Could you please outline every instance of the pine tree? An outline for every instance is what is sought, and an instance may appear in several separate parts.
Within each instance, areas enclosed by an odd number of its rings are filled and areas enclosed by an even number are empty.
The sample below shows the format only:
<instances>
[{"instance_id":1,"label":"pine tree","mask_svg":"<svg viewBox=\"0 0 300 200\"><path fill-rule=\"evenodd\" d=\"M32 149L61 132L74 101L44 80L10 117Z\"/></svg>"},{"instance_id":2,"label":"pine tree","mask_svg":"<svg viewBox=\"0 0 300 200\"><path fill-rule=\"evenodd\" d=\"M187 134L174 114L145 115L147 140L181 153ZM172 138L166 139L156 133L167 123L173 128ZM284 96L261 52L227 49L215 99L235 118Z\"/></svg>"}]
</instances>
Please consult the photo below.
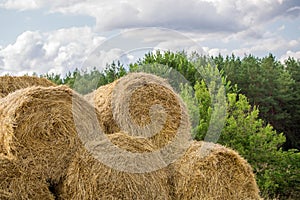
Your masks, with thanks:
<instances>
[{"instance_id":1,"label":"pine tree","mask_svg":"<svg viewBox=\"0 0 300 200\"><path fill-rule=\"evenodd\" d=\"M293 79L292 90L291 94L292 98L287 102L288 111L291 115L291 119L288 123L287 125L289 129L290 134L288 135L289 141L291 143L287 144L287 148L288 147L292 146L300 150L300 60L296 61L295 59L291 58L290 58L285 61L287 71L288 71Z\"/></svg>"}]
</instances>

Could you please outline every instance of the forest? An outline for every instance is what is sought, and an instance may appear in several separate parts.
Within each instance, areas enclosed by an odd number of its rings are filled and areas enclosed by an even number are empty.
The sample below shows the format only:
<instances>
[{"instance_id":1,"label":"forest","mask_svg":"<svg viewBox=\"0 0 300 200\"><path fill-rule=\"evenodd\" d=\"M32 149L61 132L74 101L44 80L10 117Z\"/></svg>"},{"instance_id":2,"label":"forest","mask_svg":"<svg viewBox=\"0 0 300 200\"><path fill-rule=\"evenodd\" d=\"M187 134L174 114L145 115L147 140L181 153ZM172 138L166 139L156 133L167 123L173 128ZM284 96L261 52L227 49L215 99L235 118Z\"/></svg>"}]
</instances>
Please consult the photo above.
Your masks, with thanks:
<instances>
[{"instance_id":1,"label":"forest","mask_svg":"<svg viewBox=\"0 0 300 200\"><path fill-rule=\"evenodd\" d=\"M220 130L220 135L217 142L227 147L234 149L250 163L255 173L262 197L269 199L300 199L300 83L300 61L289 57L283 64L271 54L261 58L246 54L243 58L233 55L208 57L195 53L188 55L184 52L162 52L158 51L154 53L148 53L136 62L126 66L118 61L106 65L104 71L96 67L91 71L76 70L65 75L55 74L42 75L57 84L65 84L82 94L86 94L131 72L142 71L154 73L163 71L172 77L172 71L179 72L188 82L189 88L184 84L177 85L181 96L189 110L193 127L192 133L195 140L204 140L207 132L214 117L214 113L226 109L224 125ZM213 105L214 99L223 94L226 99L225 107ZM220 83L223 87L215 88ZM213 88L217 91L212 92Z\"/></svg>"}]
</instances>

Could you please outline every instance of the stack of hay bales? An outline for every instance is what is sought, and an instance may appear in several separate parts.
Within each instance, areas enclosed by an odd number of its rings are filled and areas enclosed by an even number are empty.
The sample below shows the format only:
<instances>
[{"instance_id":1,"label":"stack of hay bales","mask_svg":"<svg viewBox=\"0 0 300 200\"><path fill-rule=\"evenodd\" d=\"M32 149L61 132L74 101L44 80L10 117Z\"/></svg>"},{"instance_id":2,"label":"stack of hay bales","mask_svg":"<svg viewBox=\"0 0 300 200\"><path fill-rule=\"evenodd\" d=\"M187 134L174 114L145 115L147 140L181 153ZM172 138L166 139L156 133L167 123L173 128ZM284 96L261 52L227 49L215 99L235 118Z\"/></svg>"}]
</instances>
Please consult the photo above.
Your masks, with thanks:
<instances>
[{"instance_id":1,"label":"stack of hay bales","mask_svg":"<svg viewBox=\"0 0 300 200\"><path fill-rule=\"evenodd\" d=\"M92 93L84 97L93 104L98 109L101 116L99 122L102 128L106 134L112 134L121 130L134 136L145 136L138 128L145 127L152 122L151 115L151 106L156 105L162 105L167 116L165 121L158 121L162 118L158 109L158 115L152 115L159 119L157 122L160 129L155 135L145 138L153 144L155 150L159 150L172 141L173 137L178 133L177 131L180 125L184 127L179 130L188 136L190 133L190 126L186 110L182 101L165 81L150 74L138 73L132 73L110 84L101 87ZM172 199L259 199L259 192L254 175L250 166L245 160L234 151L219 145L213 145L209 143L201 142L193 142L182 157L178 157L176 161L167 166L167 170L169 178L168 183ZM143 132L147 130L141 128Z\"/></svg>"},{"instance_id":2,"label":"stack of hay bales","mask_svg":"<svg viewBox=\"0 0 300 200\"><path fill-rule=\"evenodd\" d=\"M0 198L14 199L17 195L21 199L31 198L44 199L53 199L53 197L60 199L105 199L109 198L116 199L138 199L142 197L146 199L169 199L169 189L167 183L167 176L165 170L161 170L143 174L133 174L112 169L93 157L92 153L87 151L78 134L78 129L88 134L97 128L84 123L88 121L93 121L93 117L99 115L91 105L70 89L64 86L58 87L32 87L18 90L1 99L0 112L0 122L1 126L0 137L1 175ZM109 137L113 143L131 152L147 152L152 151L153 145L143 139L136 139L122 133L115 133ZM9 166L1 160L11 161ZM20 178L11 177L7 174L14 174ZM38 186L40 191L35 190ZM23 181L23 185L18 183ZM16 183L17 187L11 183ZM40 186L35 185L37 182Z\"/></svg>"},{"instance_id":3,"label":"stack of hay bales","mask_svg":"<svg viewBox=\"0 0 300 200\"><path fill-rule=\"evenodd\" d=\"M138 73L134 73L102 87L84 97L92 103L96 105L98 112L99 125L111 142L119 148L134 153L151 153L166 145L170 142L174 142L178 129L183 133L187 133L190 127L188 119L188 115L183 103L166 81L150 74ZM92 153L83 148L74 159L70 167L65 181L60 187L61 199L171 199L167 168L158 168L153 171L137 172L118 170L123 167L108 166L93 157ZM148 138L144 133L151 130L154 134ZM151 165L151 160L146 160L140 165ZM125 160L118 160L119 164L129 162ZM158 105L164 107L155 110L153 107ZM84 192L77 192L75 191L86 191ZM108 152L112 154L116 152Z\"/></svg>"},{"instance_id":4,"label":"stack of hay bales","mask_svg":"<svg viewBox=\"0 0 300 200\"><path fill-rule=\"evenodd\" d=\"M11 83L12 79L7 77L1 79L0 120L0 199L160 199L259 199L257 186L250 166L236 153L228 148L203 142L194 142L189 146L183 146L185 151L175 161L155 170L136 173L111 166L96 157L90 145L96 142L95 148L104 141L97 141L98 135L109 140L116 147L134 155L161 152L164 147L174 143L178 145L190 135L190 124L186 108L180 97L173 91L166 81L152 75L143 73L133 73L114 82L98 89L84 98L67 87L63 86L54 86L50 81L24 77L20 79L14 77L15 85ZM107 154L107 158L118 157L117 163L126 167L128 163L126 159L105 150L103 145L102 149ZM151 159L137 165L139 166L148 165ZM99 129L99 125L105 135Z\"/></svg>"}]
</instances>

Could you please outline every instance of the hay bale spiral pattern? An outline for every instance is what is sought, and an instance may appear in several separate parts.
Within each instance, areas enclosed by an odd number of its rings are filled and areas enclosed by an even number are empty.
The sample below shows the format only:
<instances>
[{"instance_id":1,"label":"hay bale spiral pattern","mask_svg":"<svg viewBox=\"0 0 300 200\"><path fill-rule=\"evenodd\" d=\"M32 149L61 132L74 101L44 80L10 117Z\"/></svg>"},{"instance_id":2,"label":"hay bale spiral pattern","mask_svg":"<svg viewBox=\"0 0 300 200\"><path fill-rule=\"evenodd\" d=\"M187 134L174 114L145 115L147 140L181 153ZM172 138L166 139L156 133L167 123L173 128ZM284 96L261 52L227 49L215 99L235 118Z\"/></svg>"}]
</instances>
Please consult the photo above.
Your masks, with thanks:
<instances>
[{"instance_id":1,"label":"hay bale spiral pattern","mask_svg":"<svg viewBox=\"0 0 300 200\"><path fill-rule=\"evenodd\" d=\"M170 184L172 187L172 192L174 199L187 200L191 199L204 200L210 199L229 200L227 199L236 200L244 199L247 200L260 200L259 192L251 166L240 156L235 151L216 144L205 142L199 142L195 141L189 148L184 156L168 167L171 174Z\"/></svg>"},{"instance_id":2,"label":"hay bale spiral pattern","mask_svg":"<svg viewBox=\"0 0 300 200\"><path fill-rule=\"evenodd\" d=\"M176 135L184 133L189 136L190 128L190 124L189 119L185 105L181 98L176 94L168 83L163 79L153 75L144 73L132 73L112 83L101 87L92 93L85 96L88 101L92 102L99 111L101 118L100 123L101 127L106 134L112 134L119 131L124 131L133 136L142 136L149 139L154 145L156 150L165 146L173 140L176 136Z\"/></svg>"}]
</instances>

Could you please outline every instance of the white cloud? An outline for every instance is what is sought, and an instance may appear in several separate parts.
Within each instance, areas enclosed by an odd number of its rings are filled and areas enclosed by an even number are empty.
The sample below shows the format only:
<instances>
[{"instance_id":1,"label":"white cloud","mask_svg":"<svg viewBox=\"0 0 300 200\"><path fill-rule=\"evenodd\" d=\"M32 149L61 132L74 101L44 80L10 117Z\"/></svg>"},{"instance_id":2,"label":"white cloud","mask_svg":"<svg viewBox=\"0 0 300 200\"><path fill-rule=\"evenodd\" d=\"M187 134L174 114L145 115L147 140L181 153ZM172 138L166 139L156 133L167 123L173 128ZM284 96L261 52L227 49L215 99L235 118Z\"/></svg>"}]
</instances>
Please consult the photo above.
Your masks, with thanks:
<instances>
[{"instance_id":1,"label":"white cloud","mask_svg":"<svg viewBox=\"0 0 300 200\"><path fill-rule=\"evenodd\" d=\"M288 45L291 47L297 47L299 45L299 41L297 40L292 40L288 42Z\"/></svg>"},{"instance_id":2,"label":"white cloud","mask_svg":"<svg viewBox=\"0 0 300 200\"><path fill-rule=\"evenodd\" d=\"M233 52L231 52L227 49L212 48L213 49L207 49L206 51L208 55L213 56L218 56L219 54L224 55L228 55L232 53Z\"/></svg>"},{"instance_id":3,"label":"white cloud","mask_svg":"<svg viewBox=\"0 0 300 200\"><path fill-rule=\"evenodd\" d=\"M282 55L282 53L290 49L300 49L300 38L296 40L289 40L277 35L269 35L269 33L265 33L267 34L262 34L262 37L260 38L249 40L246 41L244 37L231 37L231 40L226 39L216 44L218 45L204 48L206 52L210 55L215 56L220 53L223 55L229 55L233 53L237 56L244 57L242 56L252 54L258 56L266 56L269 52L280 58ZM237 45L237 47L233 48L227 45L229 43L238 43L243 45ZM220 48L224 43L226 47Z\"/></svg>"},{"instance_id":4,"label":"white cloud","mask_svg":"<svg viewBox=\"0 0 300 200\"><path fill-rule=\"evenodd\" d=\"M292 7L288 9L287 8L287 12L291 12L298 11L299 13L300 9L300 6L294 6L296 7Z\"/></svg>"},{"instance_id":5,"label":"white cloud","mask_svg":"<svg viewBox=\"0 0 300 200\"><path fill-rule=\"evenodd\" d=\"M1 8L21 10L46 9L52 13L74 14L87 15L95 18L96 23L94 27L73 28L63 29L45 33L37 31L25 32L18 37L15 43L4 47L0 47L0 67L9 70L15 70L20 73L29 72L44 73L48 72L63 73L81 65L87 57L90 63L96 65L102 65L113 60L121 58L127 61L135 60L135 54L141 55L142 48L164 49L194 51L213 55L234 53L239 56L250 53L256 55L279 52L279 58L283 54L296 55L300 46L300 38L284 37L279 34L291 32L291 27L284 23L285 16L291 18L299 15L300 2L296 0L254 0L250 1L238 0L169 0L161 1L157 0L149 1L132 0L128 1L106 0L73 0L67 1L55 0L51 1L41 0L7 0L0 4ZM87 56L104 39L96 33L109 30L120 30L122 37L107 46L102 46L99 52L94 55ZM163 27L177 30L180 32L157 29L141 29L137 31L127 31L136 27ZM269 25L277 19L281 19L279 28L273 32L267 29Z\"/></svg>"},{"instance_id":6,"label":"white cloud","mask_svg":"<svg viewBox=\"0 0 300 200\"><path fill-rule=\"evenodd\" d=\"M120 60L122 64L127 64L135 61L139 58L143 57L145 53L152 52L158 49L162 51L167 50L176 51L180 51L184 50L188 53L195 51L202 53L204 52L202 47L198 45L198 43L192 40L192 39L181 33L173 30L156 28L141 28L139 29L129 29L122 31L116 36L112 37L105 41L90 55L85 64L85 67L103 66L107 63L111 63L113 61Z\"/></svg>"},{"instance_id":7,"label":"white cloud","mask_svg":"<svg viewBox=\"0 0 300 200\"><path fill-rule=\"evenodd\" d=\"M142 28L138 29L134 29L123 31L121 34L124 40L135 41L137 45L130 48L151 48L156 49L176 51L180 51L184 50L188 52L194 51L198 51L199 53L203 53L203 48L199 44L196 37L196 40L185 32L176 31L171 29L159 28Z\"/></svg>"},{"instance_id":8,"label":"white cloud","mask_svg":"<svg viewBox=\"0 0 300 200\"><path fill-rule=\"evenodd\" d=\"M106 30L128 28L147 26L157 26L182 30L196 30L207 31L230 32L234 32L248 29L275 19L282 16L295 15L294 11L300 6L299 0L282 1L266 0L255 0L251 1L237 0L204 0L200 1L194 0L189 1L183 0L168 0L162 1L158 0L148 1L133 0L129 1L118 1L114 0L110 1L99 1L92 0L84 2L78 2L71 4L56 4L51 10L64 13L83 14L89 15L95 18L97 30Z\"/></svg>"},{"instance_id":9,"label":"white cloud","mask_svg":"<svg viewBox=\"0 0 300 200\"><path fill-rule=\"evenodd\" d=\"M9 45L0 49L0 62L1 74L9 72L16 74L20 74L36 72L40 74L45 73L59 73L64 74L69 71L73 71L76 67L81 68L85 60L84 67L95 67L102 68L113 61L120 60L125 64L135 61L137 58L154 49L171 50L175 51L184 50L189 53L193 51L204 54L216 56L220 53L226 55L233 53L238 56L243 56L249 54L260 55L263 51L263 56L270 52L273 52L282 49L294 49L299 46L300 40L287 40L274 34L268 33L262 33L260 38L245 41L245 33L236 34L230 39L220 39L220 41L216 41L217 34L212 34L208 35L191 33L187 32L183 33L167 29L152 28L134 29L121 31L120 34L106 40L93 32L91 28L86 27L55 30L51 32L43 33L37 31L33 32L27 31L20 35L14 44ZM237 48L228 48L228 41L232 43L245 43ZM211 45L209 47L205 45L200 46L203 41L208 42L215 42L215 46ZM289 52L288 55L299 55ZM226 47L220 48L223 43Z\"/></svg>"},{"instance_id":10,"label":"white cloud","mask_svg":"<svg viewBox=\"0 0 300 200\"><path fill-rule=\"evenodd\" d=\"M288 51L283 55L281 56L280 60L282 63L287 59L290 57L292 57L296 59L300 59L300 51Z\"/></svg>"},{"instance_id":11,"label":"white cloud","mask_svg":"<svg viewBox=\"0 0 300 200\"><path fill-rule=\"evenodd\" d=\"M241 54L241 50L245 50L243 51L247 54L251 54L258 55L262 56L262 52L265 56L268 53L280 52L285 49L285 50L297 48L297 46L299 50L299 42L295 40L289 41L283 38L279 37L275 37L273 38L267 38L260 40L256 41L255 43L251 43L248 48L243 48L239 51ZM281 56L281 54L277 54L276 56Z\"/></svg>"},{"instance_id":12,"label":"white cloud","mask_svg":"<svg viewBox=\"0 0 300 200\"><path fill-rule=\"evenodd\" d=\"M142 1L135 0L121 3L120 2L116 3L111 7L113 9L107 9L104 7L97 9L97 12L92 12L91 14L96 20L96 27L98 31L122 28L131 28L144 26L151 27L155 26L158 27L163 27L181 30L196 30L207 31L211 30L218 31L233 31L241 29L244 25L239 23L230 16L223 15L223 13L218 13L216 8L212 3L201 1L192 1L178 0L175 2L171 0L160 1L156 0L150 1ZM101 6L95 5L94 8Z\"/></svg>"},{"instance_id":13,"label":"white cloud","mask_svg":"<svg viewBox=\"0 0 300 200\"><path fill-rule=\"evenodd\" d=\"M129 1L105 0L100 1L94 0L81 1L79 0L64 1L56 0L52 1L40 0L30 0L26 1L20 0L8 0L0 6L9 9L18 9L23 10L41 8L45 7L49 8L51 12L60 12L66 14L82 14L91 16L96 19L96 26L99 31L107 30L148 26L158 26L177 29L186 30L219 31L232 32L246 29L256 24L263 23L266 21L271 20L278 15L287 15L290 13L282 11L293 11L298 8L299 4L296 0L292 0L288 2L284 1L260 0L249 1L239 0L200 0L193 0L189 1L183 0L167 0L163 1L157 0L147 1L133 0Z\"/></svg>"},{"instance_id":14,"label":"white cloud","mask_svg":"<svg viewBox=\"0 0 300 200\"><path fill-rule=\"evenodd\" d=\"M35 0L8 0L2 3L0 3L0 8L10 9L23 10L28 10L37 9L38 7L38 6Z\"/></svg>"},{"instance_id":15,"label":"white cloud","mask_svg":"<svg viewBox=\"0 0 300 200\"><path fill-rule=\"evenodd\" d=\"M285 25L283 25L279 27L278 30L279 31L285 30Z\"/></svg>"},{"instance_id":16,"label":"white cloud","mask_svg":"<svg viewBox=\"0 0 300 200\"><path fill-rule=\"evenodd\" d=\"M193 30L227 32L233 32L245 30L267 22L283 16L294 16L299 14L300 2L297 0L276 0L254 0L250 1L238 0L192 0L188 1L184 0L154 0L150 1L132 0L128 1L110 0L88 0L84 1L80 0L70 0L66 1L56 0L51 1L41 0L6 0L0 6L7 9L16 9L21 10L42 8L46 8L53 12L58 12L66 14L81 14L91 16L96 19L96 28L101 31L106 30L140 27L143 26L156 26L184 30Z\"/></svg>"},{"instance_id":17,"label":"white cloud","mask_svg":"<svg viewBox=\"0 0 300 200\"><path fill-rule=\"evenodd\" d=\"M43 33L36 31L33 32L27 31L21 34L17 39L15 43L5 47L0 50L0 62L1 74L9 73L16 74L32 73L35 72L40 74L47 73L59 73L64 74L70 70L74 70L75 67L80 67L88 55L104 38L92 33L91 29L87 27L79 28L62 29L51 32Z\"/></svg>"},{"instance_id":18,"label":"white cloud","mask_svg":"<svg viewBox=\"0 0 300 200\"><path fill-rule=\"evenodd\" d=\"M89 55L88 56L83 65L84 69L90 69L95 67L99 69L104 69L106 66L106 64L110 64L114 61L118 61L122 56L124 59L124 55L126 55L126 51L125 53L122 49L116 48L114 48L107 51L105 50L97 49Z\"/></svg>"}]
</instances>

